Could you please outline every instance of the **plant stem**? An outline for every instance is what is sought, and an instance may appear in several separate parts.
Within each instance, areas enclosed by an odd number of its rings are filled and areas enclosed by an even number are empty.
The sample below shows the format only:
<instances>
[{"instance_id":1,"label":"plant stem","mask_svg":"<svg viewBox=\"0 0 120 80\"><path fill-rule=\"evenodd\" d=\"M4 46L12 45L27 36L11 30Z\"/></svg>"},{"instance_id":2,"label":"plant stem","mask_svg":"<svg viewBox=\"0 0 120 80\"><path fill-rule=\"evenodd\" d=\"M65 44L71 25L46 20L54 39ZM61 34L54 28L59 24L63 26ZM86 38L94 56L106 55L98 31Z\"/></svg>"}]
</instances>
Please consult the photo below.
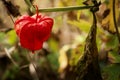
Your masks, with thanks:
<instances>
[{"instance_id":1,"label":"plant stem","mask_svg":"<svg viewBox=\"0 0 120 80\"><path fill-rule=\"evenodd\" d=\"M119 43L118 48L118 54L120 54L120 35L117 24L116 17L116 9L115 11L116 2L114 2L118 0L113 0L113 16L115 17L113 17L115 29L116 29L116 34L118 38Z\"/></svg>"},{"instance_id":2,"label":"plant stem","mask_svg":"<svg viewBox=\"0 0 120 80\"><path fill-rule=\"evenodd\" d=\"M115 17L113 17L115 29L116 29L116 32L118 39L120 45L120 36L117 24L116 17L115 5L116 1L115 3L116 0L113 0L113 16Z\"/></svg>"},{"instance_id":3,"label":"plant stem","mask_svg":"<svg viewBox=\"0 0 120 80\"><path fill-rule=\"evenodd\" d=\"M54 8L49 8L43 9L39 9L39 12L54 12L67 11L80 10L87 9L89 9L94 6L70 6L68 7L60 7L56 8L58 7Z\"/></svg>"},{"instance_id":4,"label":"plant stem","mask_svg":"<svg viewBox=\"0 0 120 80\"><path fill-rule=\"evenodd\" d=\"M39 80L39 77L36 66L33 62L32 55L31 57L30 53L28 53L31 63L33 66L35 70L36 74L37 80Z\"/></svg>"},{"instance_id":5,"label":"plant stem","mask_svg":"<svg viewBox=\"0 0 120 80\"><path fill-rule=\"evenodd\" d=\"M39 9L39 12L54 12L67 11L78 10L89 9L94 6L69 6L67 7L55 7L51 8ZM35 9L31 2L29 1L31 0L24 0L28 6L32 9L33 12Z\"/></svg>"},{"instance_id":6,"label":"plant stem","mask_svg":"<svg viewBox=\"0 0 120 80\"><path fill-rule=\"evenodd\" d=\"M33 6L30 1L31 0L24 0L29 7Z\"/></svg>"}]
</instances>

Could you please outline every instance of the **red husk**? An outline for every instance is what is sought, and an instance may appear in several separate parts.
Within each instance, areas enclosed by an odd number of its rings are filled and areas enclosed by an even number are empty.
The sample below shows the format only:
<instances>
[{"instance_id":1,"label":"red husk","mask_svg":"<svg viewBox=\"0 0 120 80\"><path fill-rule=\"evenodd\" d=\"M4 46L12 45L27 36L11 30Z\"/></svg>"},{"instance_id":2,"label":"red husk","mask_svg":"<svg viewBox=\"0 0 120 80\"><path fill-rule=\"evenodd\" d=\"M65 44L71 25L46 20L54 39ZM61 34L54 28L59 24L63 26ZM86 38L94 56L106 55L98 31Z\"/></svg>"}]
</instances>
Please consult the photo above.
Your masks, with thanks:
<instances>
[{"instance_id":1,"label":"red husk","mask_svg":"<svg viewBox=\"0 0 120 80\"><path fill-rule=\"evenodd\" d=\"M38 7L36 13L36 14L32 16L24 15L19 18L15 21L15 23L14 27L17 34L20 40L21 46L30 50L33 52L36 50L38 50L42 48L43 44L43 42L47 40L49 38L53 24L53 19L46 16L42 16L42 15L38 13Z\"/></svg>"}]
</instances>

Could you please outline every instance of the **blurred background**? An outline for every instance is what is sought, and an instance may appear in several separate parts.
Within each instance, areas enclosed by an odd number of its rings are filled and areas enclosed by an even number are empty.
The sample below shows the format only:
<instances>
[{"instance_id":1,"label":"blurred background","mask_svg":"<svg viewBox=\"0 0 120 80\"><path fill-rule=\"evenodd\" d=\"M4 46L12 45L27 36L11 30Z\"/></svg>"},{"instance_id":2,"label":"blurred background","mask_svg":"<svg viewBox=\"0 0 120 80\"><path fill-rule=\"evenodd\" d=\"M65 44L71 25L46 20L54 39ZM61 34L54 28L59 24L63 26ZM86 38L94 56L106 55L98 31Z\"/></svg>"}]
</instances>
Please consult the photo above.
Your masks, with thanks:
<instances>
[{"instance_id":1,"label":"blurred background","mask_svg":"<svg viewBox=\"0 0 120 80\"><path fill-rule=\"evenodd\" d=\"M34 55L29 51L21 47L17 36L14 29L14 21L20 16L26 14L33 15L25 1L26 0L0 0L0 54L0 80L38 80L38 79L37 75L38 75L39 76L39 80L74 80L71 76L78 61L81 57L83 55L84 49L85 40L93 21L91 12L88 10L90 9L73 11L55 12L39 12L45 15L47 15L54 19L54 25L51 34L50 38L45 42L42 49L37 51ZM115 34L114 24L113 22L112 7L111 0L101 0L102 4L100 6L100 10L96 13L98 22L97 25L98 30L97 31L97 44L99 52L99 61L101 69L101 72L104 80L120 80L120 57L119 42L117 37ZM30 0L32 4L37 5L38 5L39 9L44 8L60 7L75 6L86 6L82 3L84 2L90 5L92 5L90 0ZM118 25L118 30L120 25L119 22L120 21L119 14L120 9L119 8L119 2L117 2L116 5L116 18ZM37 70L37 74L36 73L35 69L32 64L35 64ZM32 62L29 55L30 54L32 58ZM12 12L8 12L8 10L10 11Z\"/></svg>"}]
</instances>

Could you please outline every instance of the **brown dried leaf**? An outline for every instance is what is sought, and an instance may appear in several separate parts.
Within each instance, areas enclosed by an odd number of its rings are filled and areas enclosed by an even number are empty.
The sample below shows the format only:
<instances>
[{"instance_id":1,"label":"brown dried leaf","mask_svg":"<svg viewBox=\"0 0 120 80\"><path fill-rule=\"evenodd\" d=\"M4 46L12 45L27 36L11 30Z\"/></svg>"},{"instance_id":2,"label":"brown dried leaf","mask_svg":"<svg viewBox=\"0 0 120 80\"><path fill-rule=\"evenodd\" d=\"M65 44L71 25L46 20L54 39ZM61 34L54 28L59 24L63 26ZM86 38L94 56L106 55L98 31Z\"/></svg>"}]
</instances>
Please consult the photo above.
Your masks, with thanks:
<instances>
[{"instance_id":1,"label":"brown dried leaf","mask_svg":"<svg viewBox=\"0 0 120 80\"><path fill-rule=\"evenodd\" d=\"M108 8L105 10L103 14L102 27L106 30L112 33L115 33L116 31L114 25L115 27L114 23L114 19L113 10L113 0L109 0ZM118 0L116 0L115 5L115 9L116 13L115 11L116 15L115 13L116 19L117 22L118 20L119 15L118 12Z\"/></svg>"}]
</instances>

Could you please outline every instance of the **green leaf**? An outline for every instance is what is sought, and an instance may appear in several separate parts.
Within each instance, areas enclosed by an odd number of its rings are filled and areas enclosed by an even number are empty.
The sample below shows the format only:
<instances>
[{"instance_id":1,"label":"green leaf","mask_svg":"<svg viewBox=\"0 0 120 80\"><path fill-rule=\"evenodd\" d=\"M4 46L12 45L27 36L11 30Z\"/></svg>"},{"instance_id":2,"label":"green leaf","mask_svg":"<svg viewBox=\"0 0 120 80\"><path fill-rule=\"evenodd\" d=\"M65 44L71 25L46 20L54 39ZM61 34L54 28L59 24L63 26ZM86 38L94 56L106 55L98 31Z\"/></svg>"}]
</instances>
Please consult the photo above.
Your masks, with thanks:
<instances>
[{"instance_id":1,"label":"green leaf","mask_svg":"<svg viewBox=\"0 0 120 80\"><path fill-rule=\"evenodd\" d=\"M59 50L57 41L55 41L55 40L51 38L48 42L48 44L50 48L51 52L55 53L59 51L57 50Z\"/></svg>"},{"instance_id":2,"label":"green leaf","mask_svg":"<svg viewBox=\"0 0 120 80\"><path fill-rule=\"evenodd\" d=\"M113 35L109 35L108 38L107 46L109 47L116 48L118 45L119 44L117 36Z\"/></svg>"},{"instance_id":3,"label":"green leaf","mask_svg":"<svg viewBox=\"0 0 120 80\"><path fill-rule=\"evenodd\" d=\"M89 32L90 26L91 24L88 22L84 20L80 20L78 21L72 20L74 21L68 21L68 23L77 27L82 31Z\"/></svg>"},{"instance_id":4,"label":"green leaf","mask_svg":"<svg viewBox=\"0 0 120 80\"><path fill-rule=\"evenodd\" d=\"M47 57L54 71L55 69L57 71L59 66L58 57L59 56L58 53L52 53L47 56Z\"/></svg>"},{"instance_id":5,"label":"green leaf","mask_svg":"<svg viewBox=\"0 0 120 80\"><path fill-rule=\"evenodd\" d=\"M77 14L77 20L80 20L81 11L78 11Z\"/></svg>"},{"instance_id":6,"label":"green leaf","mask_svg":"<svg viewBox=\"0 0 120 80\"><path fill-rule=\"evenodd\" d=\"M113 63L120 63L120 54L119 56L118 51L111 51L113 52L109 53L109 58L112 60L109 60Z\"/></svg>"},{"instance_id":7,"label":"green leaf","mask_svg":"<svg viewBox=\"0 0 120 80\"><path fill-rule=\"evenodd\" d=\"M112 64L107 66L103 69L103 73L104 77L108 78L104 80L120 80L120 76L119 78L120 74L120 64Z\"/></svg>"},{"instance_id":8,"label":"green leaf","mask_svg":"<svg viewBox=\"0 0 120 80\"><path fill-rule=\"evenodd\" d=\"M5 34L1 32L0 33L0 41L1 43L4 42Z\"/></svg>"},{"instance_id":9,"label":"green leaf","mask_svg":"<svg viewBox=\"0 0 120 80\"><path fill-rule=\"evenodd\" d=\"M77 4L79 5L83 5L83 0L77 0Z\"/></svg>"},{"instance_id":10,"label":"green leaf","mask_svg":"<svg viewBox=\"0 0 120 80\"><path fill-rule=\"evenodd\" d=\"M14 30L12 30L8 32L7 35L8 43L11 45L15 44L17 40L17 38L16 34Z\"/></svg>"}]
</instances>

